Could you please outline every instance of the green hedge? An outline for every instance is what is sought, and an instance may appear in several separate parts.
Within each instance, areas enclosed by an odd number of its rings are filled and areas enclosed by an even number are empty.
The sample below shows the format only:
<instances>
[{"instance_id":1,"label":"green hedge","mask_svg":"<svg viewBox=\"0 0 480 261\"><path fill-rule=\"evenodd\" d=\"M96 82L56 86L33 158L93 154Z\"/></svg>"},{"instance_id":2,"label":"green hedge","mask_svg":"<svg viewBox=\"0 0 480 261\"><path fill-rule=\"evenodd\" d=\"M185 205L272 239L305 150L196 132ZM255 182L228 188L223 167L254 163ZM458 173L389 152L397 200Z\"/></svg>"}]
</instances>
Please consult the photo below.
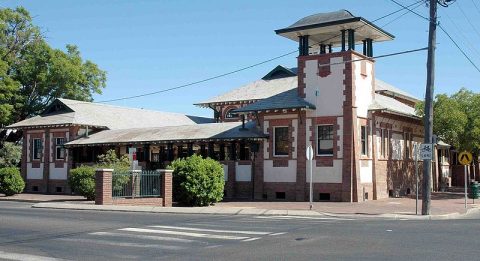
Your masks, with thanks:
<instances>
[{"instance_id":1,"label":"green hedge","mask_svg":"<svg viewBox=\"0 0 480 261\"><path fill-rule=\"evenodd\" d=\"M14 167L7 167L5 168L0 168L0 193L2 193L6 195L7 196L11 196L22 192L25 186L25 183L22 177L21 177L19 169L18 169Z\"/></svg>"},{"instance_id":2,"label":"green hedge","mask_svg":"<svg viewBox=\"0 0 480 261\"><path fill-rule=\"evenodd\" d=\"M184 159L178 159L172 162L168 168L173 169L173 195L175 201L181 204L191 206L208 206L223 199L224 187L224 173L222 165L218 162L210 158L204 159L198 155L194 155Z\"/></svg>"},{"instance_id":3,"label":"green hedge","mask_svg":"<svg viewBox=\"0 0 480 261\"><path fill-rule=\"evenodd\" d=\"M68 182L73 191L78 194L87 198L87 200L95 200L95 168L88 166L80 166L80 167L70 170L70 174Z\"/></svg>"}]
</instances>

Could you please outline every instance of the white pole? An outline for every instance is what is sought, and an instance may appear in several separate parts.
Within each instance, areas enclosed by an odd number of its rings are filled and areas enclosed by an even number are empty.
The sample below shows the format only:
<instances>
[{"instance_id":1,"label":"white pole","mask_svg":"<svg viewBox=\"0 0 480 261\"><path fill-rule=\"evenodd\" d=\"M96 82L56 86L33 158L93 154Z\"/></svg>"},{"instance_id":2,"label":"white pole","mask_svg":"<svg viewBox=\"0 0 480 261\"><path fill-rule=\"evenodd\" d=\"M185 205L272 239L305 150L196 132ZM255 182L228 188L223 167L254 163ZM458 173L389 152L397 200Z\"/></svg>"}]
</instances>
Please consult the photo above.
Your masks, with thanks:
<instances>
[{"instance_id":1,"label":"white pole","mask_svg":"<svg viewBox=\"0 0 480 261\"><path fill-rule=\"evenodd\" d=\"M310 210L312 210L313 204L313 156L311 160L310 158L310 190L309 192Z\"/></svg>"},{"instance_id":2,"label":"white pole","mask_svg":"<svg viewBox=\"0 0 480 261\"><path fill-rule=\"evenodd\" d=\"M415 169L416 187L416 215L418 215L418 208L419 190L418 192L419 188L418 171L418 151L417 144L414 144L415 160Z\"/></svg>"},{"instance_id":3,"label":"white pole","mask_svg":"<svg viewBox=\"0 0 480 261\"><path fill-rule=\"evenodd\" d=\"M467 208L467 165L464 165L464 173L465 183L464 190L465 192L464 191L465 195L465 208Z\"/></svg>"}]
</instances>

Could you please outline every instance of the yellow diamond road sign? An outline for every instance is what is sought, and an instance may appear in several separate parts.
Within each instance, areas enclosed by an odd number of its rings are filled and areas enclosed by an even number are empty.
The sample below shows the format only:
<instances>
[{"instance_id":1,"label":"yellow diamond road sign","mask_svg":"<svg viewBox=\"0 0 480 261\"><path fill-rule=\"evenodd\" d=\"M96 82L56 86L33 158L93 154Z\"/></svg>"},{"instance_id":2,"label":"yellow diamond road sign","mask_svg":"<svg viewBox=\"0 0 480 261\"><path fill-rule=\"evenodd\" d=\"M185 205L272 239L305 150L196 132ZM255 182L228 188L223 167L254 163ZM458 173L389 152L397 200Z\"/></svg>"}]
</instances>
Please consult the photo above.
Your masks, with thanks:
<instances>
[{"instance_id":1,"label":"yellow diamond road sign","mask_svg":"<svg viewBox=\"0 0 480 261\"><path fill-rule=\"evenodd\" d=\"M469 165L472 161L473 157L471 153L466 151L462 152L458 155L458 161L463 165Z\"/></svg>"}]
</instances>

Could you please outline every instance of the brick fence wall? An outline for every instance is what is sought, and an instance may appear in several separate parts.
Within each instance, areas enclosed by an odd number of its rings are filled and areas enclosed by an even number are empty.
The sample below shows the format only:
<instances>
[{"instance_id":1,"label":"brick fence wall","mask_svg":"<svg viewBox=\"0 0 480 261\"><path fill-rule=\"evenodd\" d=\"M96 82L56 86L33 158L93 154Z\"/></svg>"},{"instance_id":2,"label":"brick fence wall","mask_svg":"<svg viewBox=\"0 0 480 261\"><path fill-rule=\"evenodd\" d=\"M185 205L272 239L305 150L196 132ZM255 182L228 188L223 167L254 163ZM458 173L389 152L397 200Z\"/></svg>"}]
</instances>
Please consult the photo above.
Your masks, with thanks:
<instances>
[{"instance_id":1,"label":"brick fence wall","mask_svg":"<svg viewBox=\"0 0 480 261\"><path fill-rule=\"evenodd\" d=\"M98 205L151 205L168 207L172 207L172 170L158 170L161 174L162 189L160 197L129 198L112 198L112 169L97 169L95 179L96 177L95 197L96 195L95 204Z\"/></svg>"}]
</instances>

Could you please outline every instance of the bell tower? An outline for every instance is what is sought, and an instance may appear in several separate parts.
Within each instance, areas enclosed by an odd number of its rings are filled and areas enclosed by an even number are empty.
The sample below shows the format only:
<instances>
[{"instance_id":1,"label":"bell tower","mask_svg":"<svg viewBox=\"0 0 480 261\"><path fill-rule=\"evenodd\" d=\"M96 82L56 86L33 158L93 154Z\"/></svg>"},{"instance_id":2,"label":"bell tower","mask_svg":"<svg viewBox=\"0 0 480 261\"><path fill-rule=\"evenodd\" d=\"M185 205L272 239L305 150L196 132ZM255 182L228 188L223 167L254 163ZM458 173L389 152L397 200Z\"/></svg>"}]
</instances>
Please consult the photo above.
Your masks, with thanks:
<instances>
[{"instance_id":1,"label":"bell tower","mask_svg":"<svg viewBox=\"0 0 480 261\"><path fill-rule=\"evenodd\" d=\"M362 17L356 17L346 10L340 10L334 12L314 14L301 19L288 27L274 31L279 35L299 43L298 69L298 96L315 105L315 111L306 112L306 126L307 134L304 141L298 141L314 147L318 145L315 126L321 125L322 121L335 125L335 144L332 155L317 157L316 162L319 171L324 171L330 167L334 169L331 173L340 173L334 185L325 184L336 188L334 192L336 200L357 202L363 195L360 186L360 158L365 156L360 154L359 141L361 127L368 127L368 108L374 98L375 75L373 53L373 42L392 41L395 37ZM298 162L298 169L307 169L306 162ZM316 173L320 178L323 173Z\"/></svg>"}]
</instances>

